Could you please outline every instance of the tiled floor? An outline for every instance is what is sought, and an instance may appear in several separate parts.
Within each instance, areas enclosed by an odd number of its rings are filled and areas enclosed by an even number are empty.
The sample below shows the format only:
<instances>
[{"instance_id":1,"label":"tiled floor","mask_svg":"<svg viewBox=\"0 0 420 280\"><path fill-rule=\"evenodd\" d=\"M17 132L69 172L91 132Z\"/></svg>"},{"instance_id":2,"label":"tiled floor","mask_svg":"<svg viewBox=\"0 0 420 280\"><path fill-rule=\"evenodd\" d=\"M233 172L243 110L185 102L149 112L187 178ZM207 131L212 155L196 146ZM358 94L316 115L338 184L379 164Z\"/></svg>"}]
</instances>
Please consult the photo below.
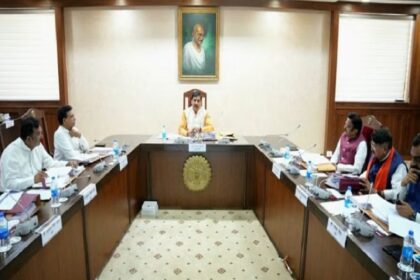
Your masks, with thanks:
<instances>
[{"instance_id":1,"label":"tiled floor","mask_svg":"<svg viewBox=\"0 0 420 280\"><path fill-rule=\"evenodd\" d=\"M211 279L261 279L265 280L274 279L292 279L287 272L265 232L252 211L204 210L160 210L158 217L153 219L137 217L133 223L100 276L99 280L114 279L143 279L147 280L164 279L188 279L192 280Z\"/></svg>"}]
</instances>

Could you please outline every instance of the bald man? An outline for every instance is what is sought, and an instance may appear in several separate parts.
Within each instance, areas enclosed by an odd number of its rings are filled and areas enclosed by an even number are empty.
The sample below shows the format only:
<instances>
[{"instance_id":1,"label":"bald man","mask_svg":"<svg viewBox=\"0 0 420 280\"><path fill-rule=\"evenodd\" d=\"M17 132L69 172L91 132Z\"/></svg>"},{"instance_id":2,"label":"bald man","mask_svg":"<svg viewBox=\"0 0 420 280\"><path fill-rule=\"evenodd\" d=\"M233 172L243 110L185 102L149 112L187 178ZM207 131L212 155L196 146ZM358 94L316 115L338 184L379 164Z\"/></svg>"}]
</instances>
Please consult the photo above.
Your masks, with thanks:
<instances>
[{"instance_id":1,"label":"bald man","mask_svg":"<svg viewBox=\"0 0 420 280\"><path fill-rule=\"evenodd\" d=\"M185 74L203 74L205 67L205 56L204 49L202 46L205 34L205 30L201 24L195 24L193 28L192 36L192 40L184 45L183 54L183 67Z\"/></svg>"}]
</instances>

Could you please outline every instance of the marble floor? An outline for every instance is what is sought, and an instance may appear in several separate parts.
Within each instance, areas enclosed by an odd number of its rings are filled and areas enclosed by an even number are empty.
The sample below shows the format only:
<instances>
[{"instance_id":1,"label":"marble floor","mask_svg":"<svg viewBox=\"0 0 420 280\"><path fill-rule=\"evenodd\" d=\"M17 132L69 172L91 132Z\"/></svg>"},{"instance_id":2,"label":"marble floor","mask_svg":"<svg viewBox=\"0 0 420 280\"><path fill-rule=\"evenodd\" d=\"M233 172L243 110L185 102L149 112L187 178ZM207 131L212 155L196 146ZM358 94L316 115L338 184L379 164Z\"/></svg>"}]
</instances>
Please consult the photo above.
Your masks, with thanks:
<instances>
[{"instance_id":1,"label":"marble floor","mask_svg":"<svg viewBox=\"0 0 420 280\"><path fill-rule=\"evenodd\" d=\"M222 279L242 280L247 279L261 279L265 280L278 279L292 279L277 254L273 245L252 210L160 210L156 218L148 218L137 216L106 266L99 277L100 280L114 279L145 279L149 280L168 279L188 279L192 280L205 279L211 280Z\"/></svg>"}]
</instances>

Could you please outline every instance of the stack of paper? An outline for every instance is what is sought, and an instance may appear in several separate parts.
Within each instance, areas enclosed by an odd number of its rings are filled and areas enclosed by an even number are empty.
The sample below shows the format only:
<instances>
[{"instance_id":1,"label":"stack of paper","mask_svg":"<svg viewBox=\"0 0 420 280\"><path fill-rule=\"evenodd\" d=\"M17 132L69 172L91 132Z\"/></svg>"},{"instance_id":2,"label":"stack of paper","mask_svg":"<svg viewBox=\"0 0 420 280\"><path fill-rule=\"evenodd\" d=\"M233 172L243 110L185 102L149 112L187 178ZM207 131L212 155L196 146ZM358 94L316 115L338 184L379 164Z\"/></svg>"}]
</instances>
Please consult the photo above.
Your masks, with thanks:
<instances>
[{"instance_id":1,"label":"stack of paper","mask_svg":"<svg viewBox=\"0 0 420 280\"><path fill-rule=\"evenodd\" d=\"M0 197L0 210L7 211L11 210L19 200L21 197L23 193L24 192L4 192Z\"/></svg>"},{"instance_id":2,"label":"stack of paper","mask_svg":"<svg viewBox=\"0 0 420 280\"><path fill-rule=\"evenodd\" d=\"M420 224L416 222L407 219L398 215L390 215L388 220L389 222L389 231L396 234L397 235L403 237L403 238L408 235L409 230L413 230L417 248L418 247L420 247Z\"/></svg>"},{"instance_id":3,"label":"stack of paper","mask_svg":"<svg viewBox=\"0 0 420 280\"><path fill-rule=\"evenodd\" d=\"M65 166L67 167L56 167L48 169L46 172L48 176L45 180L45 183L47 187L51 186L52 177L56 177L57 183L58 188L63 188L68 184L69 184L71 180L69 174L72 168L73 167L69 167ZM33 185L33 188L42 188L43 186L41 182L40 182Z\"/></svg>"},{"instance_id":4,"label":"stack of paper","mask_svg":"<svg viewBox=\"0 0 420 280\"><path fill-rule=\"evenodd\" d=\"M332 201L320 203L322 207L326 209L331 215L337 215L346 213L347 214L351 214L359 210L355 207L349 208L345 208L344 206L344 202L343 200L339 200L337 201Z\"/></svg>"},{"instance_id":5,"label":"stack of paper","mask_svg":"<svg viewBox=\"0 0 420 280\"><path fill-rule=\"evenodd\" d=\"M97 160L99 160L100 157L98 153L80 153L82 154L78 154L73 160L76 160L80 162L84 162L91 163Z\"/></svg>"},{"instance_id":6,"label":"stack of paper","mask_svg":"<svg viewBox=\"0 0 420 280\"><path fill-rule=\"evenodd\" d=\"M398 215L395 205L387 201L381 197L377 194L372 194L368 195L357 196L353 197L354 202L355 200L358 204L365 203L369 203L373 206L371 210L374 215L382 221L387 224L388 224L388 217L391 215Z\"/></svg>"},{"instance_id":7,"label":"stack of paper","mask_svg":"<svg viewBox=\"0 0 420 280\"><path fill-rule=\"evenodd\" d=\"M105 154L113 154L113 148L111 147L95 147L90 150L92 153Z\"/></svg>"},{"instance_id":8,"label":"stack of paper","mask_svg":"<svg viewBox=\"0 0 420 280\"><path fill-rule=\"evenodd\" d=\"M310 161L315 166L317 166L319 164L323 164L330 163L330 161L328 159L321 155L316 153L304 152L302 152L301 155L302 158L306 163Z\"/></svg>"}]
</instances>

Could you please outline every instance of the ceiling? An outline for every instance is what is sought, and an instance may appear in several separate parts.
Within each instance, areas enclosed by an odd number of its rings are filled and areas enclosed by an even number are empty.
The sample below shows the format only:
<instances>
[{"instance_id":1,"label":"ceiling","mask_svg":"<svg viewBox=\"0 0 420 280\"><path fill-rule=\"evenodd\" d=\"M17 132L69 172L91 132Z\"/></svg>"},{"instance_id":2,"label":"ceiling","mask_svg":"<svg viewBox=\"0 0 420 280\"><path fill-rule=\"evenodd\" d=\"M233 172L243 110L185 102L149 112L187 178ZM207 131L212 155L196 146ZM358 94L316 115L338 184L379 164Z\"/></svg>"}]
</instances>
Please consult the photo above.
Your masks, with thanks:
<instances>
[{"instance_id":1,"label":"ceiling","mask_svg":"<svg viewBox=\"0 0 420 280\"><path fill-rule=\"evenodd\" d=\"M302 0L302 1L321 2L329 2L333 3L342 2L346 2L365 3L374 3L393 4L416 4L420 5L420 0Z\"/></svg>"}]
</instances>

